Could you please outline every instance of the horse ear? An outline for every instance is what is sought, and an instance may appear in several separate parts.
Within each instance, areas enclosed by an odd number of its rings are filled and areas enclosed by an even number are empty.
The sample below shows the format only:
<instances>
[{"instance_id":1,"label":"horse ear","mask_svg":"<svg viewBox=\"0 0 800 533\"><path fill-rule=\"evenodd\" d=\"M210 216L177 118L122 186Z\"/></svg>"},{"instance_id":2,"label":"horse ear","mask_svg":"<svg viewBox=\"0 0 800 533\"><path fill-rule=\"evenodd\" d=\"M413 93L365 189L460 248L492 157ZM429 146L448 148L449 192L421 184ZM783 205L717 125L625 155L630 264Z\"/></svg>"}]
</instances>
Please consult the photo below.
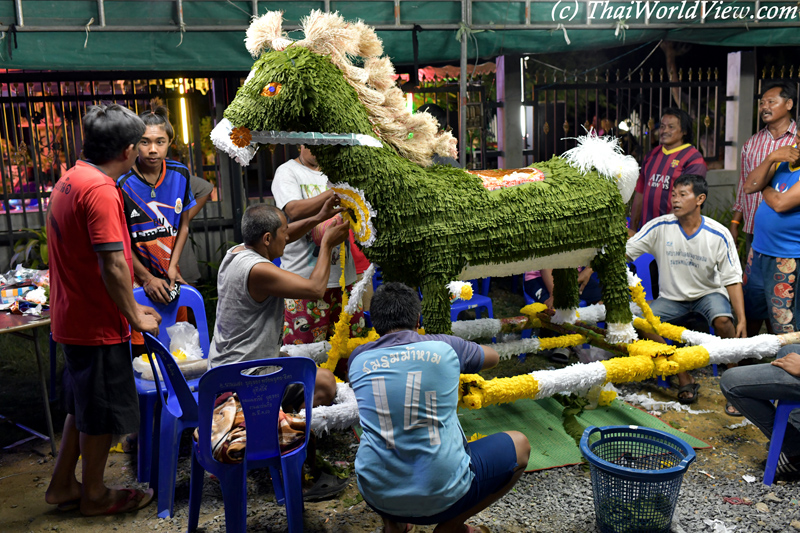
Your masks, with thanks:
<instances>
[{"instance_id":1,"label":"horse ear","mask_svg":"<svg viewBox=\"0 0 800 533\"><path fill-rule=\"evenodd\" d=\"M293 42L282 32L282 17L283 13L279 11L270 11L252 22L246 33L245 46L253 58L257 58L268 48L275 50L283 50Z\"/></svg>"}]
</instances>

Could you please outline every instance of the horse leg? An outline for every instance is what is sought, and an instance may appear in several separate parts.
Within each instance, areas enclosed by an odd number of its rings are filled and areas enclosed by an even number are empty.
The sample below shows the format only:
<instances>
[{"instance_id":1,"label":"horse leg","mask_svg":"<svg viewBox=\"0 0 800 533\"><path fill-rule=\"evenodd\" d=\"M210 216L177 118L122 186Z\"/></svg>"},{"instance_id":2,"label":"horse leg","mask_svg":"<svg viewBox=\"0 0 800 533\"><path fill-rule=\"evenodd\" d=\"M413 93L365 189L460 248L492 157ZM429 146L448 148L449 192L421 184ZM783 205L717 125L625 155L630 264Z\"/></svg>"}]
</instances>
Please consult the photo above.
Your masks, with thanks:
<instances>
[{"instance_id":1,"label":"horse leg","mask_svg":"<svg viewBox=\"0 0 800 533\"><path fill-rule=\"evenodd\" d=\"M603 301L606 307L607 339L611 343L629 342L637 338L631 324L633 318L629 307L629 294L627 278L627 267L625 259L625 247L624 245L606 249L604 253L598 253L592 261L592 267L598 274L602 289Z\"/></svg>"},{"instance_id":2,"label":"horse leg","mask_svg":"<svg viewBox=\"0 0 800 533\"><path fill-rule=\"evenodd\" d=\"M580 300L577 279L579 274L575 268L570 268L566 269L553 269L553 282L554 286L553 303L555 309L563 310L578 309Z\"/></svg>"},{"instance_id":3,"label":"horse leg","mask_svg":"<svg viewBox=\"0 0 800 533\"><path fill-rule=\"evenodd\" d=\"M426 333L447 334L452 334L450 311L451 304L447 287L447 279L440 276L426 276L422 282L422 290L423 294L422 305L423 326Z\"/></svg>"}]
</instances>

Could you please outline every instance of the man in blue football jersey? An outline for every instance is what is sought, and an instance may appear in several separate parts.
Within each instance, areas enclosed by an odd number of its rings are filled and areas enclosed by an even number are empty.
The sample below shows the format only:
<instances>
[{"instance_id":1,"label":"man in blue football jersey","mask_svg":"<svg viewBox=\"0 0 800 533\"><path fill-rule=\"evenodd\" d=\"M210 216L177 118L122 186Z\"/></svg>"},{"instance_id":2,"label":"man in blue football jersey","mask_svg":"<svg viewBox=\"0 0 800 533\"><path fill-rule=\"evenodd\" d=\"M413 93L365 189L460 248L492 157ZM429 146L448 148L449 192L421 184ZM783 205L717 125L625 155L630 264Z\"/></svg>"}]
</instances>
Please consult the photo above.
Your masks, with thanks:
<instances>
[{"instance_id":1,"label":"man in blue football jersey","mask_svg":"<svg viewBox=\"0 0 800 533\"><path fill-rule=\"evenodd\" d=\"M378 287L371 304L371 320L381 339L353 351L349 359L349 378L356 395L363 434L355 462L359 490L368 504L382 516L386 533L407 531L410 524L438 524L434 531L438 533L486 530L466 525L465 521L503 496L518 481L528 463L530 444L523 434L515 431L498 433L467 444L457 417L459 375L474 373L497 364L500 356L494 349L448 335L418 335L421 302L415 291L400 283L388 283Z\"/></svg>"}]
</instances>

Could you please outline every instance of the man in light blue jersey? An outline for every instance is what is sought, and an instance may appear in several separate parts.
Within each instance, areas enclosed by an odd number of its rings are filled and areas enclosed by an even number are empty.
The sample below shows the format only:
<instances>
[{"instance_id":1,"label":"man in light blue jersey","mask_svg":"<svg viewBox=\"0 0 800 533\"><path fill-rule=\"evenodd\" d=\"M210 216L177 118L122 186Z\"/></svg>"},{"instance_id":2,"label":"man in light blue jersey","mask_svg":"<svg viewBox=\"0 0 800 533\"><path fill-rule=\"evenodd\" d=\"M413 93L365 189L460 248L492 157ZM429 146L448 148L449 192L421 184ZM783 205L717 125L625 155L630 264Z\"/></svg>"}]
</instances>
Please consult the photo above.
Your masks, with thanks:
<instances>
[{"instance_id":1,"label":"man in light blue jersey","mask_svg":"<svg viewBox=\"0 0 800 533\"><path fill-rule=\"evenodd\" d=\"M368 504L382 516L386 533L408 531L411 524L438 524L434 531L438 533L487 530L466 525L465 521L503 496L520 478L528 462L530 447L527 437L516 431L497 433L468 444L457 418L459 376L495 366L500 358L494 349L448 335L418 335L421 303L416 292L401 283L387 283L378 288L371 303L371 320L381 339L353 351L349 359L349 376L358 404L361 425L364 431L355 462L359 490Z\"/></svg>"}]
</instances>

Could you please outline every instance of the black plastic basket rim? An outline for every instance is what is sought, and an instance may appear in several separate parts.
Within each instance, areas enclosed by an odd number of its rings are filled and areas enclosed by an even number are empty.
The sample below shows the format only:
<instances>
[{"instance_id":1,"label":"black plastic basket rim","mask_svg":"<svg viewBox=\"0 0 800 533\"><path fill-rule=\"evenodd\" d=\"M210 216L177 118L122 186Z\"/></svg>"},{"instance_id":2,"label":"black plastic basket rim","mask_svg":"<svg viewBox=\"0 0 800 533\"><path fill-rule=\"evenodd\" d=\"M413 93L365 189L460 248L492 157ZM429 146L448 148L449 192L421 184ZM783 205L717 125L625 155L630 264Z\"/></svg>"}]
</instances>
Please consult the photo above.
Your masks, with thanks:
<instances>
[{"instance_id":1,"label":"black plastic basket rim","mask_svg":"<svg viewBox=\"0 0 800 533\"><path fill-rule=\"evenodd\" d=\"M690 445L681 439L670 434L659 430L631 425L626 425L600 427L590 426L584 431L580 444L582 454L591 465L621 478L636 481L646 481L651 482L666 481L683 475L688 467L696 458L696 453ZM620 432L631 433L636 433L644 437L656 437L669 442L675 446L675 449L660 442L651 443L664 449L675 453L683 458L678 465L668 468L657 470L648 470L631 468L618 465L602 459L593 452L592 448L611 439L617 440L613 435ZM590 436L600 431L600 439L591 445L589 443ZM620 440L629 440L630 436L618 439Z\"/></svg>"}]
</instances>

